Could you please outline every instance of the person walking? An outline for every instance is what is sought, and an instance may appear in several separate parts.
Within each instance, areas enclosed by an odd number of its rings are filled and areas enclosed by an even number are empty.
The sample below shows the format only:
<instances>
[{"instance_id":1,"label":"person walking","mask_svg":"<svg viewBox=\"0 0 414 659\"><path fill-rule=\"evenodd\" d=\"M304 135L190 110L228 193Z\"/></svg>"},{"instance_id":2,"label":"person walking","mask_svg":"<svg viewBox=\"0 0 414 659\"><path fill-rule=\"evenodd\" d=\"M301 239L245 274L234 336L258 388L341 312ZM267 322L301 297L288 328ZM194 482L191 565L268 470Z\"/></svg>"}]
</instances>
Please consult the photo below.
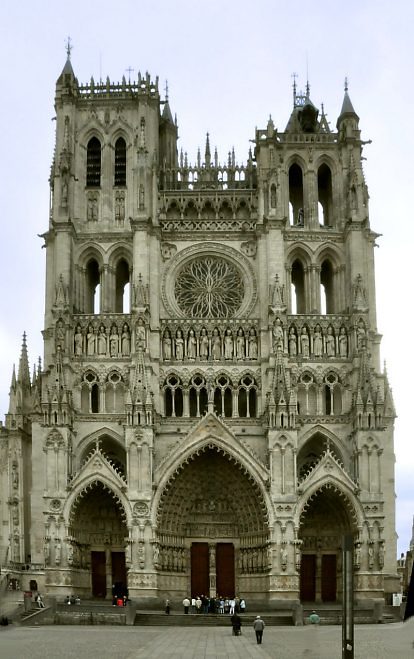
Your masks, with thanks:
<instances>
[{"instance_id":1,"label":"person walking","mask_svg":"<svg viewBox=\"0 0 414 659\"><path fill-rule=\"evenodd\" d=\"M262 643L263 633L265 625L264 621L261 619L260 615L258 615L255 620L253 624L254 631L256 636L257 644L261 644Z\"/></svg>"},{"instance_id":2,"label":"person walking","mask_svg":"<svg viewBox=\"0 0 414 659\"><path fill-rule=\"evenodd\" d=\"M168 616L170 613L170 603L169 599L166 599L165 604L165 612Z\"/></svg>"},{"instance_id":3,"label":"person walking","mask_svg":"<svg viewBox=\"0 0 414 659\"><path fill-rule=\"evenodd\" d=\"M184 613L187 614L188 614L190 605L190 601L188 597L185 597L183 601Z\"/></svg>"},{"instance_id":4,"label":"person walking","mask_svg":"<svg viewBox=\"0 0 414 659\"><path fill-rule=\"evenodd\" d=\"M241 634L241 628L242 622L240 616L236 613L234 613L231 617L231 621L233 632L232 630L232 635L237 636Z\"/></svg>"}]
</instances>

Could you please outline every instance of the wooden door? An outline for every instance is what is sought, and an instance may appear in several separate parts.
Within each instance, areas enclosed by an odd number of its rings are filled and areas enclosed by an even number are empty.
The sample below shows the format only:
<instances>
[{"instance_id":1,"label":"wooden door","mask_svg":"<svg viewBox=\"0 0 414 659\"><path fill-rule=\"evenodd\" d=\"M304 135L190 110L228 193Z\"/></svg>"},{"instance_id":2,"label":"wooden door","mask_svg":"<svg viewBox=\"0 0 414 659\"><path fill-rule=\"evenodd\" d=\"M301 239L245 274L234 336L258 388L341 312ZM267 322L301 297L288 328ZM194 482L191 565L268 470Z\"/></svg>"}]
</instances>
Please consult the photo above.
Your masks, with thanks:
<instances>
[{"instance_id":1,"label":"wooden door","mask_svg":"<svg viewBox=\"0 0 414 659\"><path fill-rule=\"evenodd\" d=\"M316 555L312 554L303 554L301 559L300 582L300 597L301 601L308 602L315 601L316 589Z\"/></svg>"},{"instance_id":2,"label":"wooden door","mask_svg":"<svg viewBox=\"0 0 414 659\"><path fill-rule=\"evenodd\" d=\"M106 557L104 551L92 551L91 554L92 586L92 595L95 597L99 597L106 598Z\"/></svg>"},{"instance_id":3,"label":"wooden door","mask_svg":"<svg viewBox=\"0 0 414 659\"><path fill-rule=\"evenodd\" d=\"M209 596L209 548L208 543L192 543L191 550L191 596L196 597L203 594Z\"/></svg>"},{"instance_id":4,"label":"wooden door","mask_svg":"<svg viewBox=\"0 0 414 659\"><path fill-rule=\"evenodd\" d=\"M234 545L231 543L218 543L216 546L216 591L219 596L228 597L235 597L235 558Z\"/></svg>"},{"instance_id":5,"label":"wooden door","mask_svg":"<svg viewBox=\"0 0 414 659\"><path fill-rule=\"evenodd\" d=\"M126 575L125 554L124 552L111 552L112 572L112 583L115 589L115 594L121 596L127 595L127 579Z\"/></svg>"},{"instance_id":6,"label":"wooden door","mask_svg":"<svg viewBox=\"0 0 414 659\"><path fill-rule=\"evenodd\" d=\"M322 555L321 576L321 597L323 602L336 602L337 574L337 558L335 554Z\"/></svg>"}]
</instances>

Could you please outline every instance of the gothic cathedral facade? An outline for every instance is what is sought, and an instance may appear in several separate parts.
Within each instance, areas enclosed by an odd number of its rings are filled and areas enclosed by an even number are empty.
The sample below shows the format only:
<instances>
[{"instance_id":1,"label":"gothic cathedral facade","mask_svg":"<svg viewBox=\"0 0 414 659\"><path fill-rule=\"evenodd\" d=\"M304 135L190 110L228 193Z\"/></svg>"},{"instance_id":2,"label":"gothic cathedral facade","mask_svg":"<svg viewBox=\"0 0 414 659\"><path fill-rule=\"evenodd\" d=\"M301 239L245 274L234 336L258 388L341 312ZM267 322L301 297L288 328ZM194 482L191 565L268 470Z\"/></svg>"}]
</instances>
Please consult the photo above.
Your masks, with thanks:
<instances>
[{"instance_id":1,"label":"gothic cathedral facade","mask_svg":"<svg viewBox=\"0 0 414 659\"><path fill-rule=\"evenodd\" d=\"M46 248L46 292L43 363L30 378L25 338L18 371L12 378L9 412L0 434L0 559L12 576L36 579L43 591L56 596L110 597L114 583L140 602L182 598L185 594L240 595L275 607L281 602L341 600L341 545L343 534L353 534L356 599L387 599L397 587L393 431L395 411L386 373L381 371L376 313L373 249L377 235L370 229L359 120L346 89L335 132L305 93L293 92L293 110L283 133L276 129L271 118L264 129L257 129L245 166L237 164L233 151L222 165L206 140L205 154L193 166L177 148L177 128L167 99L161 100L157 81L146 75L132 81L79 84L69 58L56 84L56 144L51 177L50 225L43 236Z\"/></svg>"}]
</instances>

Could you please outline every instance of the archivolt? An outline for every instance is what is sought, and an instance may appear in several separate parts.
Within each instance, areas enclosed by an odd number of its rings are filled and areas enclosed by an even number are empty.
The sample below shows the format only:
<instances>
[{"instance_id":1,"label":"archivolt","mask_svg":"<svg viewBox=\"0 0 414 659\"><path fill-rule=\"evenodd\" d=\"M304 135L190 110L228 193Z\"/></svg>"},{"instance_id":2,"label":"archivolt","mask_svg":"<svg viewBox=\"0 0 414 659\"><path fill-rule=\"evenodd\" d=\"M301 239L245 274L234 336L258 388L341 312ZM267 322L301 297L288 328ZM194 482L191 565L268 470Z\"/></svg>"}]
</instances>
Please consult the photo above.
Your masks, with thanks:
<instances>
[{"instance_id":1,"label":"archivolt","mask_svg":"<svg viewBox=\"0 0 414 659\"><path fill-rule=\"evenodd\" d=\"M101 478L95 478L92 480L88 481L76 495L71 503L68 521L69 525L73 525L75 523L76 513L77 509L83 498L89 494L91 494L96 486L100 486L110 494L119 508L122 520L127 525L127 514L122 500Z\"/></svg>"}]
</instances>

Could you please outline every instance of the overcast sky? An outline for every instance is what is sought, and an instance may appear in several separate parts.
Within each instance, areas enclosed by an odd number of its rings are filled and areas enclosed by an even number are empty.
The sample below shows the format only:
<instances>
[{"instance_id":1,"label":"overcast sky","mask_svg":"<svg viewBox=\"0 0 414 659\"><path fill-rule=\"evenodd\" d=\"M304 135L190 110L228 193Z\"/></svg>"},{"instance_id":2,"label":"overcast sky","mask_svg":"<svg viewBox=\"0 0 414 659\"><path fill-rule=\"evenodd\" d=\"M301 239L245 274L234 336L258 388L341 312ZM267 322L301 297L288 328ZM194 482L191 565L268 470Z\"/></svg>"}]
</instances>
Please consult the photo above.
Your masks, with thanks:
<instances>
[{"instance_id":1,"label":"overcast sky","mask_svg":"<svg viewBox=\"0 0 414 659\"><path fill-rule=\"evenodd\" d=\"M204 146L205 134L209 130L212 150L217 145L221 161L234 144L237 161L245 161L255 126L264 128L270 113L277 128L284 130L292 107L292 72L298 73L298 87L304 89L308 70L312 101L319 107L322 102L333 130L341 108L345 75L349 81L349 94L360 119L362 138L373 142L364 149L366 179L369 187L371 228L381 234L376 255L378 328L383 335L381 358L386 361L398 415L395 430L398 551L405 551L410 541L414 504L414 455L410 411L414 403L410 394L414 350L413 275L413 134L414 106L413 64L414 3L410 0L360 0L336 1L234 0L191 0L85 0L57 1L2 0L0 11L0 60L1 92L0 113L2 132L0 170L2 251L0 261L1 303L0 330L0 414L6 413L13 362L19 361L22 331L26 330L31 364L43 353L42 342L45 253L37 236L48 228L49 178L54 143L54 84L66 61L65 40L69 34L73 42L72 65L80 83L107 77L118 82L131 66L134 79L138 70L159 76L162 90L168 78L170 105L178 117L180 144L194 162L198 145Z\"/></svg>"}]
</instances>

